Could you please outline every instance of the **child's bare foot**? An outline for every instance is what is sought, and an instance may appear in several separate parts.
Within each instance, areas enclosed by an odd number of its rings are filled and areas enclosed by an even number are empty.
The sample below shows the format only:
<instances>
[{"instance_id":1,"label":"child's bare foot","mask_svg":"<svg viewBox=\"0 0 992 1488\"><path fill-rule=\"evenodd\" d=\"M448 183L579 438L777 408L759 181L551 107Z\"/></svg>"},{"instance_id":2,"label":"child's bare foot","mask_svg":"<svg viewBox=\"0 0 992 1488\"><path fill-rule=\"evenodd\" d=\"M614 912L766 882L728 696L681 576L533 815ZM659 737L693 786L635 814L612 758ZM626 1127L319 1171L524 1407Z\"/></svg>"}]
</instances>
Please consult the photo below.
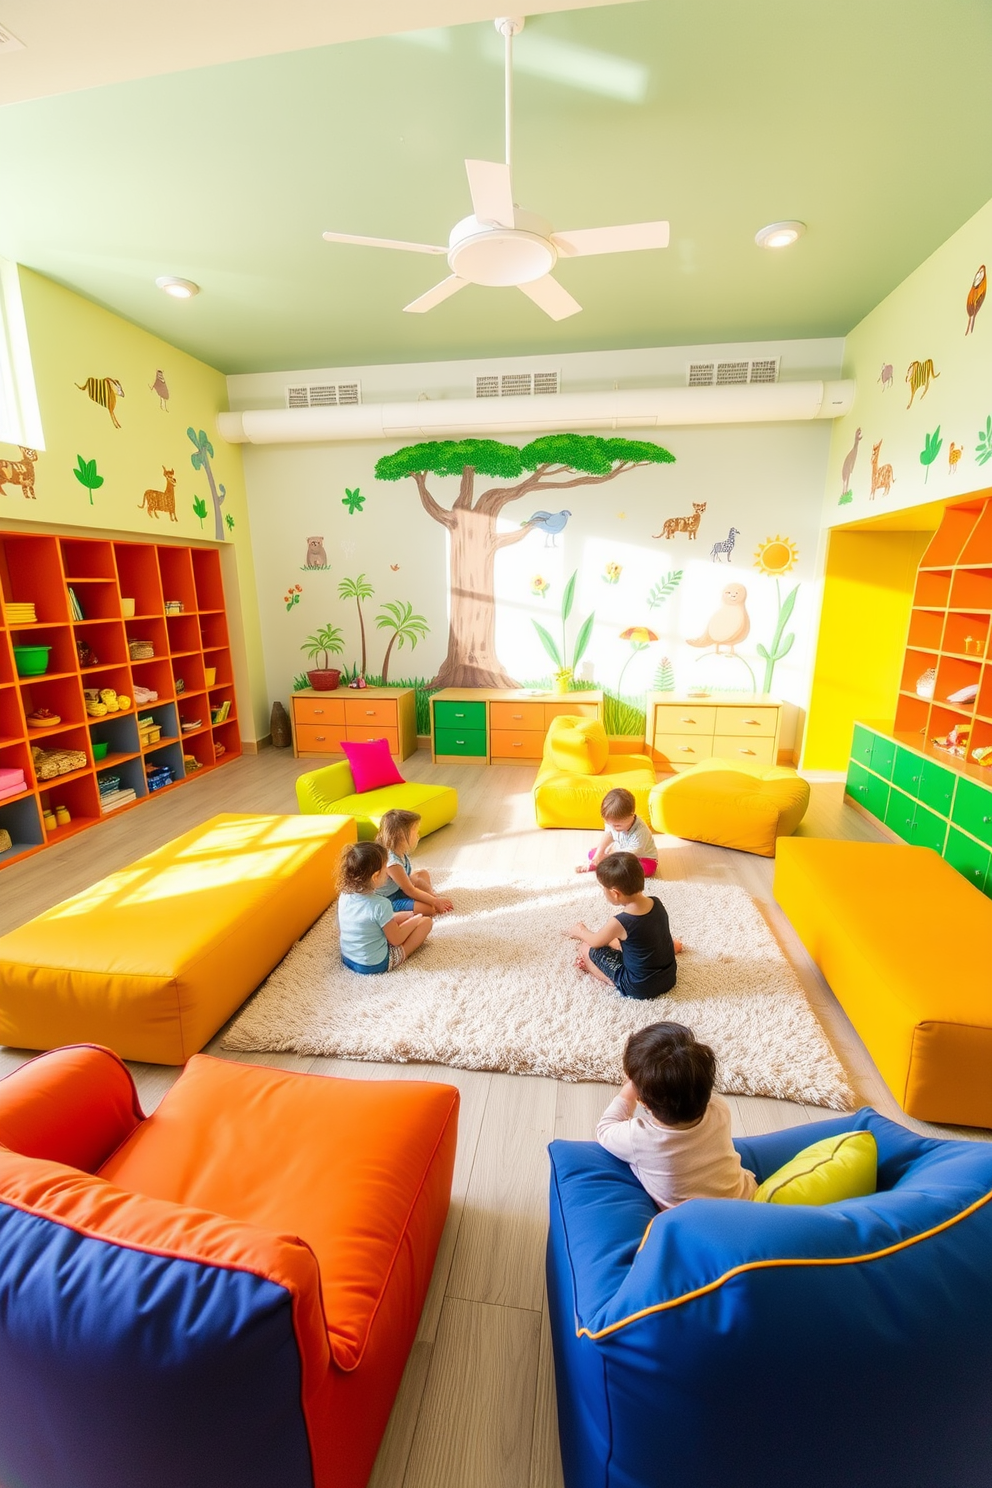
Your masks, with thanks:
<instances>
[{"instance_id":1,"label":"child's bare foot","mask_svg":"<svg viewBox=\"0 0 992 1488\"><path fill-rule=\"evenodd\" d=\"M575 866L575 872L578 874L589 872L590 866L587 862L586 864L579 864Z\"/></svg>"},{"instance_id":2,"label":"child's bare foot","mask_svg":"<svg viewBox=\"0 0 992 1488\"><path fill-rule=\"evenodd\" d=\"M684 949L683 943L677 939L673 939L673 947L676 955L681 954Z\"/></svg>"},{"instance_id":3,"label":"child's bare foot","mask_svg":"<svg viewBox=\"0 0 992 1488\"><path fill-rule=\"evenodd\" d=\"M583 973L588 973L588 967L582 955L578 955L575 959L574 966Z\"/></svg>"}]
</instances>

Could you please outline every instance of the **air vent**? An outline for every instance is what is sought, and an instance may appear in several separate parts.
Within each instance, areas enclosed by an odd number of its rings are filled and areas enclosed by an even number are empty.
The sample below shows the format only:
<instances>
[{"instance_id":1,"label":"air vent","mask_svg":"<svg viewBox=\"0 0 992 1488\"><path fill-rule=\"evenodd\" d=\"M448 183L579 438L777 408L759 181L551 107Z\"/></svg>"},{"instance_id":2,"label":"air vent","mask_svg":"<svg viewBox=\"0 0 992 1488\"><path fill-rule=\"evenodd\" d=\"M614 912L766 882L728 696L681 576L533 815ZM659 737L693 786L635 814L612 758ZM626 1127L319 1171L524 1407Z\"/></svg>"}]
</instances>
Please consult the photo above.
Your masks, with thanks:
<instances>
[{"instance_id":1,"label":"air vent","mask_svg":"<svg viewBox=\"0 0 992 1488\"><path fill-rule=\"evenodd\" d=\"M25 49L24 44L20 41L2 24L0 24L0 53L12 52Z\"/></svg>"},{"instance_id":2,"label":"air vent","mask_svg":"<svg viewBox=\"0 0 992 1488\"><path fill-rule=\"evenodd\" d=\"M559 373L555 371L529 373L506 373L499 375L489 374L476 376L476 398L523 396L555 394L559 393Z\"/></svg>"},{"instance_id":3,"label":"air vent","mask_svg":"<svg viewBox=\"0 0 992 1488\"><path fill-rule=\"evenodd\" d=\"M687 367L687 386L724 386L777 383L779 367L779 358L764 358L760 359L689 363Z\"/></svg>"},{"instance_id":4,"label":"air vent","mask_svg":"<svg viewBox=\"0 0 992 1488\"><path fill-rule=\"evenodd\" d=\"M291 408L322 407L357 405L361 403L361 389L358 381L338 384L323 384L291 386L286 388L286 407Z\"/></svg>"}]
</instances>

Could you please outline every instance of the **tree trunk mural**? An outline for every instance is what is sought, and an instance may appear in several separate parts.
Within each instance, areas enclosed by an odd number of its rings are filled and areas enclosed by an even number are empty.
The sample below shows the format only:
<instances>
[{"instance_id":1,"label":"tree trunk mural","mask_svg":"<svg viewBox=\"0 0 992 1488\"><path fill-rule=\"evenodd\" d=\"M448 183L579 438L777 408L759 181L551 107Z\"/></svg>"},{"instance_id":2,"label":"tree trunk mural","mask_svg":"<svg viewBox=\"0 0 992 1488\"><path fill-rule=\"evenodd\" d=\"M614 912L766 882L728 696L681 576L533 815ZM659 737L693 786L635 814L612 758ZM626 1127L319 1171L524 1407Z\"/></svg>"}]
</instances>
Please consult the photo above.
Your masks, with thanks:
<instances>
[{"instance_id":1,"label":"tree trunk mural","mask_svg":"<svg viewBox=\"0 0 992 1488\"><path fill-rule=\"evenodd\" d=\"M521 449L491 440L438 441L406 447L378 461L375 477L385 480L414 479L424 511L449 533L449 632L447 654L431 686L514 688L518 685L500 662L495 645L495 560L498 552L523 540L533 528L530 520L509 531L499 533L497 524L504 507L528 494L600 484L636 467L672 462L674 457L661 446L632 440L563 434L542 437ZM459 476L459 493L451 508L441 507L427 486L428 475ZM490 488L475 497L476 474L517 478L513 485Z\"/></svg>"}]
</instances>

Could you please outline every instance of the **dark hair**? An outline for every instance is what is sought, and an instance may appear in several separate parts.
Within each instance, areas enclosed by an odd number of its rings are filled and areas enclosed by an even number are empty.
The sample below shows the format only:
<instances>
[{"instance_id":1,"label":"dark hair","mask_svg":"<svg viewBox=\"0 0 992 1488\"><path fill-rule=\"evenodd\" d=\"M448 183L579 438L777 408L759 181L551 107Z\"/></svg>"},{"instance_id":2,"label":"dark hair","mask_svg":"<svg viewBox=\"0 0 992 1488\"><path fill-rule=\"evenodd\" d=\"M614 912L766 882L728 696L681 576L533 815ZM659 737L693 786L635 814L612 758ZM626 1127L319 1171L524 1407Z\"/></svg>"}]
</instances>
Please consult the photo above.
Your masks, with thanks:
<instances>
[{"instance_id":1,"label":"dark hair","mask_svg":"<svg viewBox=\"0 0 992 1488\"><path fill-rule=\"evenodd\" d=\"M374 876L384 868L388 860L387 849L379 842L361 841L349 846L343 854L340 865L339 888L342 893L356 893L367 892Z\"/></svg>"},{"instance_id":2,"label":"dark hair","mask_svg":"<svg viewBox=\"0 0 992 1488\"><path fill-rule=\"evenodd\" d=\"M645 877L643 868L638 858L627 852L615 852L604 857L595 869L597 880L604 889L614 889L631 896L643 892L645 885Z\"/></svg>"},{"instance_id":3,"label":"dark hair","mask_svg":"<svg viewBox=\"0 0 992 1488\"><path fill-rule=\"evenodd\" d=\"M407 843L411 831L421 820L421 814L409 810L394 808L385 812L381 818L376 840L386 846L389 851L397 852L398 844Z\"/></svg>"},{"instance_id":4,"label":"dark hair","mask_svg":"<svg viewBox=\"0 0 992 1488\"><path fill-rule=\"evenodd\" d=\"M632 793L624 788L613 788L605 795L601 803L601 814L604 820L608 821L627 818L636 814L636 801Z\"/></svg>"},{"instance_id":5,"label":"dark hair","mask_svg":"<svg viewBox=\"0 0 992 1488\"><path fill-rule=\"evenodd\" d=\"M653 1116L666 1126L697 1122L706 1111L715 1084L716 1058L710 1046L697 1042L690 1028L674 1022L660 1022L642 1028L629 1037L623 1056L624 1073L636 1088L639 1098Z\"/></svg>"}]
</instances>

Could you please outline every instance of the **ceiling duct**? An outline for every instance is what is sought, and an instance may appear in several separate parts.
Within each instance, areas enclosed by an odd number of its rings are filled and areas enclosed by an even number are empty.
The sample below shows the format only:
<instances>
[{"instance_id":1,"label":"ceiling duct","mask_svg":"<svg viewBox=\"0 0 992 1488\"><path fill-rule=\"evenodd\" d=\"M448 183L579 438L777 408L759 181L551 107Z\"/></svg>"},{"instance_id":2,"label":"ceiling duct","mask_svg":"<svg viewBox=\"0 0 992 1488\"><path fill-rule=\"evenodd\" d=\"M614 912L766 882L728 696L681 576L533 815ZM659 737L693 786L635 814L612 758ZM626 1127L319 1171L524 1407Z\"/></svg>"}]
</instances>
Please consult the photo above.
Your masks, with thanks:
<instances>
[{"instance_id":1,"label":"ceiling duct","mask_svg":"<svg viewBox=\"0 0 992 1488\"><path fill-rule=\"evenodd\" d=\"M219 414L216 421L220 434L231 443L275 444L428 439L503 434L537 434L561 431L599 431L763 422L805 421L840 417L851 409L856 386L853 380L699 387L677 387L566 393L552 397L495 397L449 400L445 399L365 405L247 410Z\"/></svg>"}]
</instances>

